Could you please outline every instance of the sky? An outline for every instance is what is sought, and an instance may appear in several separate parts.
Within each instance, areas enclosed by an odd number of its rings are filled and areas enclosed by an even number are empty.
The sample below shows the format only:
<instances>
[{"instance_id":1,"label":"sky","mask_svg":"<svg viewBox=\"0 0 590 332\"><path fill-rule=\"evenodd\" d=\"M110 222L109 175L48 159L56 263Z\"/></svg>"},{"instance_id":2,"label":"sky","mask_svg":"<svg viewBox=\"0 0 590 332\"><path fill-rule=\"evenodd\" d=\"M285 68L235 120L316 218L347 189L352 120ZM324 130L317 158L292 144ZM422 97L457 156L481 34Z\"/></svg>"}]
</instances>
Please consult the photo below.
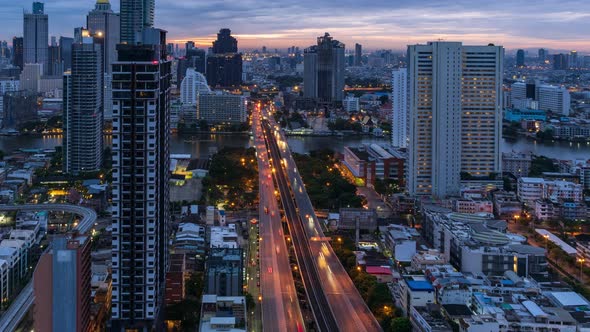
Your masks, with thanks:
<instances>
[{"instance_id":1,"label":"sky","mask_svg":"<svg viewBox=\"0 0 590 332\"><path fill-rule=\"evenodd\" d=\"M187 40L193 40L200 46L208 47L220 28L230 28L237 38L241 49L259 48L264 45L271 49L293 46L306 47L315 43L316 37L326 32L347 45L347 49L354 49L354 43L361 43L365 49L385 49L404 50L406 45L438 40L461 41L466 44L501 44L509 50L523 48L532 50L541 47L553 50L574 50L590 54L590 38L585 37L590 29L590 1L586 0L417 0L266 0L156 0L156 27L167 30L169 42L183 43ZM45 11L49 16L49 36L71 36L75 27L84 26L87 12L94 7L95 0L45 0ZM11 40L14 35L22 35L22 9L30 10L32 1L20 0L0 0L0 40ZM115 11L119 10L119 0L110 0Z\"/></svg>"}]
</instances>

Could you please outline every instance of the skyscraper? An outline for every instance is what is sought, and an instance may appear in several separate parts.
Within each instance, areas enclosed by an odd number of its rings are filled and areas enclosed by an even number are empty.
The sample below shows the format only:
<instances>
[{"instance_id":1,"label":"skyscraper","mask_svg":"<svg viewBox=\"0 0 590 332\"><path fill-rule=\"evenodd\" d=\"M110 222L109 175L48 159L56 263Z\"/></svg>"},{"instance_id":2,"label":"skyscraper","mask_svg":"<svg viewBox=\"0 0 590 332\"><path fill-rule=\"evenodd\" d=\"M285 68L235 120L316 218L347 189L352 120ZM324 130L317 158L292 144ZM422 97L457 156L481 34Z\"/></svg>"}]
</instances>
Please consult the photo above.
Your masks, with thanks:
<instances>
[{"instance_id":1,"label":"skyscraper","mask_svg":"<svg viewBox=\"0 0 590 332\"><path fill-rule=\"evenodd\" d=\"M121 0L120 5L120 39L121 43L133 44L137 42L138 34L141 34L144 28L152 27L154 22L155 0Z\"/></svg>"},{"instance_id":2,"label":"skyscraper","mask_svg":"<svg viewBox=\"0 0 590 332\"><path fill-rule=\"evenodd\" d=\"M34 326L36 331L87 331L89 327L91 316L90 308L91 304L91 242L88 236L74 234L66 237L58 237L53 240L51 250L41 256L34 273L33 284L35 297L34 304Z\"/></svg>"},{"instance_id":3,"label":"skyscraper","mask_svg":"<svg viewBox=\"0 0 590 332\"><path fill-rule=\"evenodd\" d=\"M553 57L553 69L556 70L564 70L568 69L568 60L566 55L562 53L558 54L554 54Z\"/></svg>"},{"instance_id":4,"label":"skyscraper","mask_svg":"<svg viewBox=\"0 0 590 332\"><path fill-rule=\"evenodd\" d=\"M237 87L241 85L242 79L242 55L238 51L238 44L237 39L231 36L231 29L224 28L220 30L215 41L214 41L211 49L213 53L207 59L206 77L209 85L213 87Z\"/></svg>"},{"instance_id":5,"label":"skyscraper","mask_svg":"<svg viewBox=\"0 0 590 332\"><path fill-rule=\"evenodd\" d=\"M116 46L120 41L120 16L112 11L109 0L97 0L94 10L90 11L87 17L87 27L91 35L97 37L103 41L103 53L104 67L103 72L110 73L112 69L111 65L116 59Z\"/></svg>"},{"instance_id":6,"label":"skyscraper","mask_svg":"<svg viewBox=\"0 0 590 332\"><path fill-rule=\"evenodd\" d=\"M444 197L459 194L461 175L464 172L474 176L487 176L501 171L500 152L503 48L498 46L464 46L458 42L432 42L425 45L412 45L408 47L409 112L410 116L408 190L413 195Z\"/></svg>"},{"instance_id":7,"label":"skyscraper","mask_svg":"<svg viewBox=\"0 0 590 332\"><path fill-rule=\"evenodd\" d=\"M70 70L71 68L72 56L72 47L74 40L73 38L60 36L59 41L60 55L61 61L63 64L64 71L66 70Z\"/></svg>"},{"instance_id":8,"label":"skyscraper","mask_svg":"<svg viewBox=\"0 0 590 332\"><path fill-rule=\"evenodd\" d=\"M23 63L24 50L23 37L14 37L13 39L12 60L12 64L17 67L18 67L22 70L24 66Z\"/></svg>"},{"instance_id":9,"label":"skyscraper","mask_svg":"<svg viewBox=\"0 0 590 332\"><path fill-rule=\"evenodd\" d=\"M407 82L407 68L401 68L397 69L394 69L392 73L392 145L395 147L406 148L408 140L408 125Z\"/></svg>"},{"instance_id":10,"label":"skyscraper","mask_svg":"<svg viewBox=\"0 0 590 332\"><path fill-rule=\"evenodd\" d=\"M304 97L315 98L322 102L335 102L342 101L344 95L343 91L344 87L345 54L345 45L339 41L335 40L326 32L325 35L317 38L317 45L312 46L304 50Z\"/></svg>"},{"instance_id":11,"label":"skyscraper","mask_svg":"<svg viewBox=\"0 0 590 332\"><path fill-rule=\"evenodd\" d=\"M355 45L354 65L355 66L361 66L362 62L362 45L357 43Z\"/></svg>"},{"instance_id":12,"label":"skyscraper","mask_svg":"<svg viewBox=\"0 0 590 332\"><path fill-rule=\"evenodd\" d=\"M525 65L525 54L524 50L520 49L518 49L516 55L516 66L519 67L524 67Z\"/></svg>"},{"instance_id":13,"label":"skyscraper","mask_svg":"<svg viewBox=\"0 0 590 332\"><path fill-rule=\"evenodd\" d=\"M160 44L118 45L118 59L113 65L113 213L112 234L113 238L112 257L113 294L112 307L112 331L130 329L141 331L162 330L159 321L163 297L168 250L169 190L169 148L171 63L166 58L165 31L160 31Z\"/></svg>"},{"instance_id":14,"label":"skyscraper","mask_svg":"<svg viewBox=\"0 0 590 332\"><path fill-rule=\"evenodd\" d=\"M101 45L95 43L86 30L82 43L74 43L73 48L71 73L64 74L64 85L63 89L64 99L64 150L64 172L74 174L99 170L102 164L103 143L102 136L103 115L102 111L103 99L103 91L102 52Z\"/></svg>"},{"instance_id":15,"label":"skyscraper","mask_svg":"<svg viewBox=\"0 0 590 332\"><path fill-rule=\"evenodd\" d=\"M23 28L24 34L23 41L24 47L23 63L38 63L43 65L43 72L48 73L48 43L49 39L48 32L48 16L44 12L44 4L39 2L33 2L33 13L24 13L24 23Z\"/></svg>"},{"instance_id":16,"label":"skyscraper","mask_svg":"<svg viewBox=\"0 0 590 332\"><path fill-rule=\"evenodd\" d=\"M544 62L546 60L547 56L547 51L545 49L541 48L538 51L538 58L540 62Z\"/></svg>"},{"instance_id":17,"label":"skyscraper","mask_svg":"<svg viewBox=\"0 0 590 332\"><path fill-rule=\"evenodd\" d=\"M60 54L60 48L57 46L49 46L48 51L48 69L46 73L49 76L54 76L61 77L64 72Z\"/></svg>"}]
</instances>

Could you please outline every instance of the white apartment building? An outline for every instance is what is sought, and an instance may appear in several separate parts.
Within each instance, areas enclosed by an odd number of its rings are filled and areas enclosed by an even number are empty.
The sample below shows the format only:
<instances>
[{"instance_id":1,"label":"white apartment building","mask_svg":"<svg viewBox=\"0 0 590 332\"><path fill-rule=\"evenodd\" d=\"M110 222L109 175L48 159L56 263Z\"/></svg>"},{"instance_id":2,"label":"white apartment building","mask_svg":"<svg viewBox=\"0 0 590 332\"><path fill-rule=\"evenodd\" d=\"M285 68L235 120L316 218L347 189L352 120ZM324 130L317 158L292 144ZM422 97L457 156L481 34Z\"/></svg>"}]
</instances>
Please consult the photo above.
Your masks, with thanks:
<instances>
[{"instance_id":1,"label":"white apartment building","mask_svg":"<svg viewBox=\"0 0 590 332\"><path fill-rule=\"evenodd\" d=\"M360 105L359 98L349 95L342 101L343 105L343 109L348 112L358 112L360 109Z\"/></svg>"},{"instance_id":2,"label":"white apartment building","mask_svg":"<svg viewBox=\"0 0 590 332\"><path fill-rule=\"evenodd\" d=\"M208 85L205 76L201 73L197 71L193 68L189 68L186 70L186 74L181 83L180 90L181 97L181 101L183 105L196 105L200 94L207 94L212 92Z\"/></svg>"},{"instance_id":3,"label":"white apartment building","mask_svg":"<svg viewBox=\"0 0 590 332\"><path fill-rule=\"evenodd\" d=\"M583 198L583 185L567 181L557 180L553 181L545 180L541 178L535 178L523 177L518 180L518 187L517 191L518 197L522 202L531 203L537 200L547 199L553 202L567 201L580 202Z\"/></svg>"},{"instance_id":4,"label":"white apartment building","mask_svg":"<svg viewBox=\"0 0 590 332\"><path fill-rule=\"evenodd\" d=\"M392 76L392 145L395 147L406 148L408 145L408 106L407 93L408 87L407 82L407 68L393 69Z\"/></svg>"},{"instance_id":5,"label":"white apartment building","mask_svg":"<svg viewBox=\"0 0 590 332\"><path fill-rule=\"evenodd\" d=\"M475 176L485 176L491 173L501 173L500 153L502 92L502 76L503 48L499 46L464 46L458 42L431 42L425 45L409 45L408 50L408 83L409 145L408 190L412 195L441 197L459 195L460 187L460 172L467 172Z\"/></svg>"},{"instance_id":6,"label":"white apartment building","mask_svg":"<svg viewBox=\"0 0 590 332\"><path fill-rule=\"evenodd\" d=\"M564 116L569 116L570 110L570 93L565 87L557 86L545 85L541 85L536 88L536 92L537 98L539 105L539 109L563 115Z\"/></svg>"}]
</instances>

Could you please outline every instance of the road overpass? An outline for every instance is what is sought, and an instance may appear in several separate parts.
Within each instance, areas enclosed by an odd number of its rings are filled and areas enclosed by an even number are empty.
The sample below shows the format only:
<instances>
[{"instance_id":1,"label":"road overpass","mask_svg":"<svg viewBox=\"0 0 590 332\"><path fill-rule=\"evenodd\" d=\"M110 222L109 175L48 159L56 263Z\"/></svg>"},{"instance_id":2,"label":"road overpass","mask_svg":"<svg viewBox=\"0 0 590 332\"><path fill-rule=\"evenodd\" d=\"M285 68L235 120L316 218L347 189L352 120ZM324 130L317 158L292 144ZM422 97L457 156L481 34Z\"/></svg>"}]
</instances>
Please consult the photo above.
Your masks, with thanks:
<instances>
[{"instance_id":1,"label":"road overpass","mask_svg":"<svg viewBox=\"0 0 590 332\"><path fill-rule=\"evenodd\" d=\"M260 284L262 297L262 315L263 323L262 327L264 331L302 331L304 327L303 321L288 255L288 251L285 241L272 175L272 170L268 163L269 157L260 121L260 113L255 112L252 117L252 124L258 163L260 208L259 217L259 234L260 238L259 249Z\"/></svg>"},{"instance_id":2,"label":"road overpass","mask_svg":"<svg viewBox=\"0 0 590 332\"><path fill-rule=\"evenodd\" d=\"M0 205L0 211L33 211L67 212L75 214L82 217L75 228L81 233L86 233L92 229L97 218L97 214L94 210L80 206L67 204L28 204L24 205ZM6 312L0 318L0 331L13 332L20 322L32 306L34 299L33 284L31 280L21 291L17 297L12 303Z\"/></svg>"},{"instance_id":3,"label":"road overpass","mask_svg":"<svg viewBox=\"0 0 590 332\"><path fill-rule=\"evenodd\" d=\"M311 241L311 238L324 238L323 230L310 201L285 138L271 116L267 115L269 120L267 130L273 133L267 139L270 147L275 156L272 160L276 162L277 174L281 172L288 183L278 188L282 191L289 192L287 199L293 202L300 221L306 221L301 223L305 237L298 246L308 248L318 275L320 285L337 326L337 331L380 331L381 327L369 309L333 250L328 241Z\"/></svg>"}]
</instances>

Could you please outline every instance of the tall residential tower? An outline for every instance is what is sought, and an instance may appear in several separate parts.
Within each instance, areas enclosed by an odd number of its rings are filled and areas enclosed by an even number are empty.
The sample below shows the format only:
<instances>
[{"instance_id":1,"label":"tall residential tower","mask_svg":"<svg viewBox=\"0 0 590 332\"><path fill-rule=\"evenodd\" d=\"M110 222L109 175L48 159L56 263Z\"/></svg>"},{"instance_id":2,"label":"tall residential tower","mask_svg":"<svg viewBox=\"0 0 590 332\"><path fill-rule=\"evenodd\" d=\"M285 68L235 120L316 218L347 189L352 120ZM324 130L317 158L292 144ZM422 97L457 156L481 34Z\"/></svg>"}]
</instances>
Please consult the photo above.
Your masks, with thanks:
<instances>
[{"instance_id":1,"label":"tall residential tower","mask_svg":"<svg viewBox=\"0 0 590 332\"><path fill-rule=\"evenodd\" d=\"M74 174L99 170L102 165L102 158L103 148L102 133L103 115L102 111L103 101L103 91L102 52L101 45L95 43L86 29L81 43L74 43L72 50L72 70L64 75L64 83L63 87L64 95L64 150L64 172Z\"/></svg>"},{"instance_id":2,"label":"tall residential tower","mask_svg":"<svg viewBox=\"0 0 590 332\"><path fill-rule=\"evenodd\" d=\"M412 45L408 47L408 67L409 144L408 190L411 195L441 197L458 195L460 191L461 173L468 173L473 176L487 176L501 171L500 155L503 48L499 46L465 46L458 42L431 42L425 45Z\"/></svg>"},{"instance_id":3,"label":"tall residential tower","mask_svg":"<svg viewBox=\"0 0 590 332\"><path fill-rule=\"evenodd\" d=\"M155 0L121 0L120 5L120 39L121 43L133 44L137 41L138 35L146 28L152 27L154 22Z\"/></svg>"},{"instance_id":4,"label":"tall residential tower","mask_svg":"<svg viewBox=\"0 0 590 332\"><path fill-rule=\"evenodd\" d=\"M169 190L169 148L171 63L166 58L165 32L153 28L142 37L153 42L134 45L118 45L118 59L113 65L113 147L112 244L112 331L130 330L143 331L161 330L160 321L168 254ZM159 43L154 43L154 39L159 31Z\"/></svg>"}]
</instances>

